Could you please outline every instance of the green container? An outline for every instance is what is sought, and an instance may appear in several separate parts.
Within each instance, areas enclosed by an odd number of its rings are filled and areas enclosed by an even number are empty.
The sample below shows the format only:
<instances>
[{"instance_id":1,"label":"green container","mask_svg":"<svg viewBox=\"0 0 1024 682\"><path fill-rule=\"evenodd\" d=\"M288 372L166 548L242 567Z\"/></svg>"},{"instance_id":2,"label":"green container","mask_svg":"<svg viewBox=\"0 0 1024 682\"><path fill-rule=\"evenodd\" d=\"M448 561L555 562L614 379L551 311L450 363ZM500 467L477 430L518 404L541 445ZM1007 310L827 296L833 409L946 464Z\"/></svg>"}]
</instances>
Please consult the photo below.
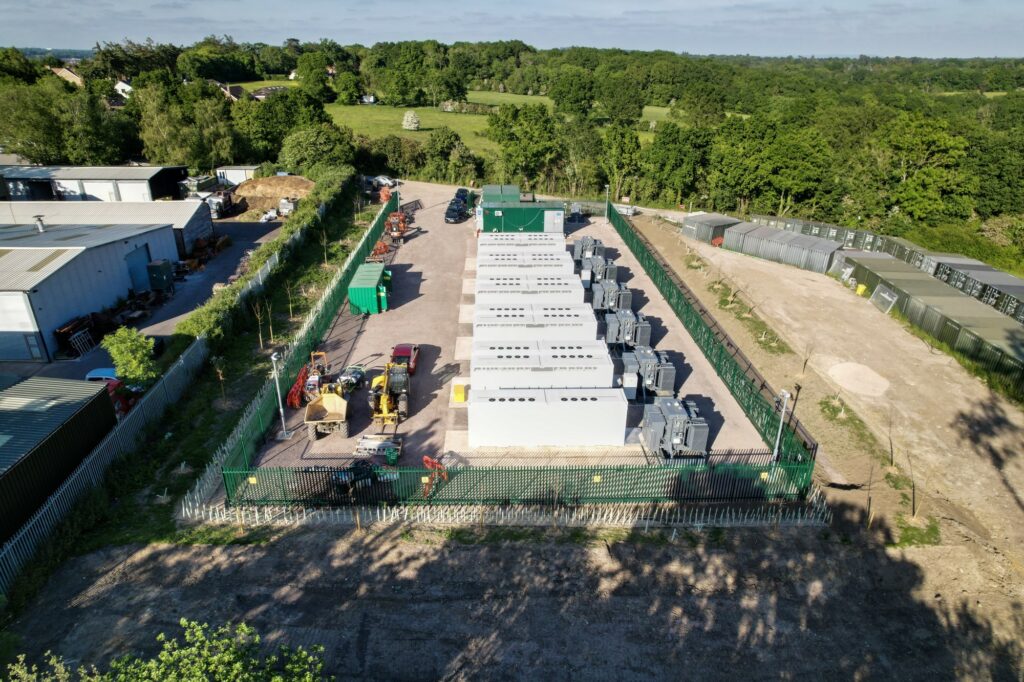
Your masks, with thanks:
<instances>
[{"instance_id":1,"label":"green container","mask_svg":"<svg viewBox=\"0 0 1024 682\"><path fill-rule=\"evenodd\" d=\"M173 286L173 276L174 268L170 261L165 259L161 259L148 263L147 268L151 289L158 291L170 290Z\"/></svg>"},{"instance_id":2,"label":"green container","mask_svg":"<svg viewBox=\"0 0 1024 682\"><path fill-rule=\"evenodd\" d=\"M383 282L385 269L382 263L366 263L358 267L354 274L348 288L348 295L351 314L374 314L387 310L387 294Z\"/></svg>"},{"instance_id":3,"label":"green container","mask_svg":"<svg viewBox=\"0 0 1024 682\"><path fill-rule=\"evenodd\" d=\"M521 202L517 201L489 202L482 203L483 223L482 228L483 232L545 232L545 214L549 211L564 211L564 205L557 202Z\"/></svg>"}]
</instances>

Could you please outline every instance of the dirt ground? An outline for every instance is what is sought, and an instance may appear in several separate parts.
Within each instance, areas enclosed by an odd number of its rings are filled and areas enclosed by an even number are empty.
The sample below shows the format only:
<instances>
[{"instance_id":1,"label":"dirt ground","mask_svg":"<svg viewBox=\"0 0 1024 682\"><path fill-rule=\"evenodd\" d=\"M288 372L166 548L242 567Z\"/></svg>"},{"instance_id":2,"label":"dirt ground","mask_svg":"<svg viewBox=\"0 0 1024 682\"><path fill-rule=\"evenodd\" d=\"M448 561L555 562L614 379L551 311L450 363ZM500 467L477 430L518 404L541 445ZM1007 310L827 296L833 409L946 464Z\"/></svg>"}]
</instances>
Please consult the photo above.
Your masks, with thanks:
<instances>
[{"instance_id":1,"label":"dirt ground","mask_svg":"<svg viewBox=\"0 0 1024 682\"><path fill-rule=\"evenodd\" d=\"M995 562L988 577L993 586L1007 588L1004 599L985 607L1009 613L1020 609L1024 571L1024 414L970 375L951 358L930 348L888 317L829 277L711 247L679 236L677 228L644 215L633 220L738 342L766 378L778 387L802 386L797 414L821 444L817 473L831 500L865 509L871 496L872 511L895 525L898 516L909 516L909 485L898 490L882 481L884 474L897 471L887 467L890 433L893 457L902 475L912 474L918 483L919 516L938 519L943 547L978 546ZM717 306L707 285L721 277L740 289L762 319L795 350L790 355L769 354L758 347L751 335L733 315ZM845 424L828 419L818 404L837 395L866 423L881 445L881 452L869 453ZM681 265L691 249L709 264L702 272Z\"/></svg>"},{"instance_id":2,"label":"dirt ground","mask_svg":"<svg viewBox=\"0 0 1024 682\"><path fill-rule=\"evenodd\" d=\"M817 531L723 531L644 534L516 529L432 531L393 527L367 531L330 527L296 531L263 545L116 547L68 562L56 575L31 611L13 626L33 660L50 649L79 664L103 663L127 652L155 654L157 633L180 635L179 618L209 622L244 621L257 629L268 644L324 645L327 671L340 679L659 680L700 679L1019 679L1021 612L1014 621L994 623L978 615L1000 598L974 568L969 548L933 547L900 551L850 542L842 534Z\"/></svg>"}]
</instances>

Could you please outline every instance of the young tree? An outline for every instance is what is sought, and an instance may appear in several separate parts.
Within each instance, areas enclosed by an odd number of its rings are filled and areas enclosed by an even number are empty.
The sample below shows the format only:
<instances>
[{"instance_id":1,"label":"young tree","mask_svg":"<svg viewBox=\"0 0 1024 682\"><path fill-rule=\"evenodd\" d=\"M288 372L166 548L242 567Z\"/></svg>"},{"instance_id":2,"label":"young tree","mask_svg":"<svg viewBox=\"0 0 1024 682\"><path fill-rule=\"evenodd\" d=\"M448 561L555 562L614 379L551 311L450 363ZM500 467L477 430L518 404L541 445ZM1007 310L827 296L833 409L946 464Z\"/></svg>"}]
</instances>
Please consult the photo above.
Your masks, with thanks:
<instances>
[{"instance_id":1,"label":"young tree","mask_svg":"<svg viewBox=\"0 0 1024 682\"><path fill-rule=\"evenodd\" d=\"M420 119L414 110L409 110L404 115L402 123L402 128L406 130L415 131L419 130L420 124Z\"/></svg>"},{"instance_id":2,"label":"young tree","mask_svg":"<svg viewBox=\"0 0 1024 682\"><path fill-rule=\"evenodd\" d=\"M117 376L128 385L148 386L160 375L153 354L154 341L135 329L127 327L121 327L115 332L106 336L100 344L111 356Z\"/></svg>"}]
</instances>

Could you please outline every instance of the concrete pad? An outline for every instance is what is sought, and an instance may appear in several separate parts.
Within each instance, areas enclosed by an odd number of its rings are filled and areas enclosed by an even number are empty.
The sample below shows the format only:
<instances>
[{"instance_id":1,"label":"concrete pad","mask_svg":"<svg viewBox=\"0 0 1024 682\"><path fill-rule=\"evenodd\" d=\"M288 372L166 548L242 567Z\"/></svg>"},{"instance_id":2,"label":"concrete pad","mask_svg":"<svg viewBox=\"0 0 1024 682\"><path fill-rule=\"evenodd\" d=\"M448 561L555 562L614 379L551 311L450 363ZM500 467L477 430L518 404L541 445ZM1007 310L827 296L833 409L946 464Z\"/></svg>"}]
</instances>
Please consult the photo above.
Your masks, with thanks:
<instances>
[{"instance_id":1,"label":"concrete pad","mask_svg":"<svg viewBox=\"0 0 1024 682\"><path fill-rule=\"evenodd\" d=\"M474 319L474 314L475 306L466 304L460 304L458 323L460 324L472 324Z\"/></svg>"},{"instance_id":2,"label":"concrete pad","mask_svg":"<svg viewBox=\"0 0 1024 682\"><path fill-rule=\"evenodd\" d=\"M477 257L467 257L465 260L465 272L475 272L477 265Z\"/></svg>"},{"instance_id":3,"label":"concrete pad","mask_svg":"<svg viewBox=\"0 0 1024 682\"><path fill-rule=\"evenodd\" d=\"M470 361L472 353L472 336L460 336L455 339L454 358L457 361Z\"/></svg>"},{"instance_id":4,"label":"concrete pad","mask_svg":"<svg viewBox=\"0 0 1024 682\"><path fill-rule=\"evenodd\" d=\"M462 284L462 294L475 294L475 289L476 281L475 277L471 278L467 278L463 279Z\"/></svg>"}]
</instances>

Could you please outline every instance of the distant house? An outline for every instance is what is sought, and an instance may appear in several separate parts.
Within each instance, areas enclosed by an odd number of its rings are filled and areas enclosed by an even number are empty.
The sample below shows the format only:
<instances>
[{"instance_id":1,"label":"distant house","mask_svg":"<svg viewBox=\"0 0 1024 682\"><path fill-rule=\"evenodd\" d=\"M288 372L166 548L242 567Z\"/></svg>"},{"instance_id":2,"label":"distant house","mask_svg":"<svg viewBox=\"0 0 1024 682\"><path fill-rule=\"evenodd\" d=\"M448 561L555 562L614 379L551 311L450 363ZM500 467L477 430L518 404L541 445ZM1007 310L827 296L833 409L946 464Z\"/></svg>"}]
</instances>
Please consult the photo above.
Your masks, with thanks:
<instances>
[{"instance_id":1,"label":"distant house","mask_svg":"<svg viewBox=\"0 0 1024 682\"><path fill-rule=\"evenodd\" d=\"M288 86L268 86L256 89L250 94L255 100L262 101L274 94L288 89Z\"/></svg>"},{"instance_id":2,"label":"distant house","mask_svg":"<svg viewBox=\"0 0 1024 682\"><path fill-rule=\"evenodd\" d=\"M133 88L126 80L119 80L114 84L114 89L122 98L126 99L130 98Z\"/></svg>"},{"instance_id":3,"label":"distant house","mask_svg":"<svg viewBox=\"0 0 1024 682\"><path fill-rule=\"evenodd\" d=\"M360 104L372 105L377 103L375 95L370 94L368 95L362 95L360 98Z\"/></svg>"},{"instance_id":4,"label":"distant house","mask_svg":"<svg viewBox=\"0 0 1024 682\"><path fill-rule=\"evenodd\" d=\"M57 76L62 79L79 87L84 86L84 81L82 77L67 67L50 67L50 70Z\"/></svg>"},{"instance_id":5,"label":"distant house","mask_svg":"<svg viewBox=\"0 0 1024 682\"><path fill-rule=\"evenodd\" d=\"M294 70L291 70L288 76L289 81L290 80L296 80L297 78L297 71L293 69Z\"/></svg>"},{"instance_id":6,"label":"distant house","mask_svg":"<svg viewBox=\"0 0 1024 682\"><path fill-rule=\"evenodd\" d=\"M241 85L228 85L212 79L208 81L208 82L218 87L218 88L224 95L228 99L233 102L252 97Z\"/></svg>"}]
</instances>

